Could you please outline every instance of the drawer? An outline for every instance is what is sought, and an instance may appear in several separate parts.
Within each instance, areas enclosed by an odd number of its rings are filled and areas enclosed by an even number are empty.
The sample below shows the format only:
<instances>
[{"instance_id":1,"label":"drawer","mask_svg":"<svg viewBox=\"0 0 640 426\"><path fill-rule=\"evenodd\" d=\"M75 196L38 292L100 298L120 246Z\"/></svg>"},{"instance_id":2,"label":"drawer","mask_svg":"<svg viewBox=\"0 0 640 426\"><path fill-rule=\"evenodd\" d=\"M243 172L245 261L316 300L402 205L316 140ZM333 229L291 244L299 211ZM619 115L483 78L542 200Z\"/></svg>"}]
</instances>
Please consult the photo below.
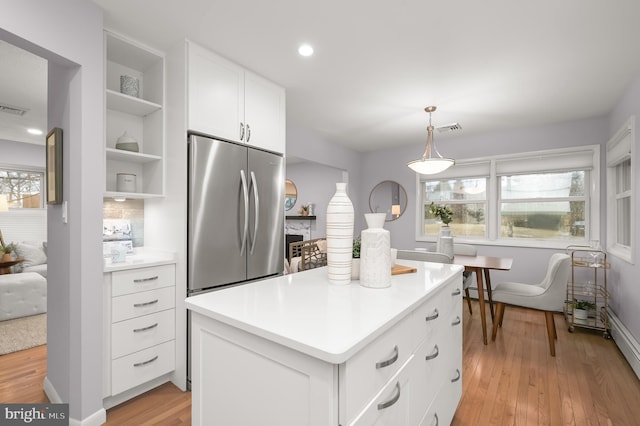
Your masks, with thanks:
<instances>
[{"instance_id":1,"label":"drawer","mask_svg":"<svg viewBox=\"0 0 640 426\"><path fill-rule=\"evenodd\" d=\"M175 265L160 265L162 266L148 267L112 272L112 296L117 296L160 288L175 285Z\"/></svg>"},{"instance_id":2,"label":"drawer","mask_svg":"<svg viewBox=\"0 0 640 426\"><path fill-rule=\"evenodd\" d=\"M175 287L172 286L148 291L129 294L112 298L111 304L112 308L112 321L113 323L170 309L175 307Z\"/></svg>"},{"instance_id":3,"label":"drawer","mask_svg":"<svg viewBox=\"0 0 640 426\"><path fill-rule=\"evenodd\" d=\"M412 316L414 342L413 340L414 348L418 347L422 342L430 338L436 331L445 327L448 323L454 299L460 299L461 296L456 294L458 286L452 285L448 285L439 290L422 305L415 310Z\"/></svg>"},{"instance_id":4,"label":"drawer","mask_svg":"<svg viewBox=\"0 0 640 426\"><path fill-rule=\"evenodd\" d=\"M414 379L415 399L413 399L412 404L420 413L424 413L428 408L440 389L441 389L446 378L446 373L444 369L449 361L446 360L447 356L451 356L449 349L451 345L448 345L446 341L449 337L444 337L446 333L437 333L435 339L428 339L423 342L418 349L415 355L414 362Z\"/></svg>"},{"instance_id":5,"label":"drawer","mask_svg":"<svg viewBox=\"0 0 640 426\"><path fill-rule=\"evenodd\" d=\"M402 367L385 385L380 392L375 395L358 415L347 423L350 426L368 426L373 425L388 426L413 425L412 421L415 416L412 411L411 400L413 396L413 382L415 379L412 370L412 364L416 359L412 356Z\"/></svg>"},{"instance_id":6,"label":"drawer","mask_svg":"<svg viewBox=\"0 0 640 426\"><path fill-rule=\"evenodd\" d=\"M167 373L172 372L175 368L175 341L172 340L161 344L129 355L112 361L112 395L115 395Z\"/></svg>"},{"instance_id":7,"label":"drawer","mask_svg":"<svg viewBox=\"0 0 640 426\"><path fill-rule=\"evenodd\" d=\"M351 418L364 407L367 401L375 395L410 357L413 351L412 343L413 339L411 323L411 314L393 327L348 360L345 364L340 366L339 377L341 390L340 395L341 402L346 408L346 418Z\"/></svg>"},{"instance_id":8,"label":"drawer","mask_svg":"<svg viewBox=\"0 0 640 426\"><path fill-rule=\"evenodd\" d=\"M175 338L175 308L164 311L112 324L111 328L112 336L112 360L128 354L171 340Z\"/></svg>"}]
</instances>

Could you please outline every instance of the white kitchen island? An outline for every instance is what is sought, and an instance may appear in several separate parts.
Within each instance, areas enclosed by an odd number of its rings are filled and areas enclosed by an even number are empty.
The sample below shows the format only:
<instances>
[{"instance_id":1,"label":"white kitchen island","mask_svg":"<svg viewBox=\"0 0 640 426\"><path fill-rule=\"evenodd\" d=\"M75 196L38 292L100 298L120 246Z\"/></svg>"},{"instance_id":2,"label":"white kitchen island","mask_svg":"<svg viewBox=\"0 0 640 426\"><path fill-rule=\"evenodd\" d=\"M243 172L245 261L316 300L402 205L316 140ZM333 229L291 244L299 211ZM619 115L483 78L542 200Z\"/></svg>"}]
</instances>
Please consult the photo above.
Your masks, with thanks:
<instances>
[{"instance_id":1,"label":"white kitchen island","mask_svg":"<svg viewBox=\"0 0 640 426\"><path fill-rule=\"evenodd\" d=\"M339 286L328 284L326 268L320 268L198 295L186 299L186 307L191 310L192 421L194 425L372 425L445 425L450 423L461 396L462 330L462 266L401 260L403 265L416 267L418 272L393 276L391 287L384 289L366 289L354 281L349 285Z\"/></svg>"}]
</instances>

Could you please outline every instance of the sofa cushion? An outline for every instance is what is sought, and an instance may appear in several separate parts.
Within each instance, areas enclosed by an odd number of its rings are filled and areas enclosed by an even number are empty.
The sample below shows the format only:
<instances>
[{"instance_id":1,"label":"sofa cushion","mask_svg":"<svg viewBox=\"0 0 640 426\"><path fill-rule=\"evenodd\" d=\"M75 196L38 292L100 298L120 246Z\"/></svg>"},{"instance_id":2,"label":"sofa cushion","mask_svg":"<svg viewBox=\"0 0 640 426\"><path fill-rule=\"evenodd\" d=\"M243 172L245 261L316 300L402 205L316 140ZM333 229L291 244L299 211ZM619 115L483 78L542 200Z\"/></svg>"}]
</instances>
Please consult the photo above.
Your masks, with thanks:
<instances>
[{"instance_id":1,"label":"sofa cushion","mask_svg":"<svg viewBox=\"0 0 640 426\"><path fill-rule=\"evenodd\" d=\"M47 263L47 257L44 250L42 243L25 242L21 242L16 245L15 253L18 257L25 258L21 265L23 269L33 266L45 264Z\"/></svg>"},{"instance_id":2,"label":"sofa cushion","mask_svg":"<svg viewBox=\"0 0 640 426\"><path fill-rule=\"evenodd\" d=\"M21 269L23 273L30 272L34 272L39 274L45 278L47 277L47 263L33 266L31 266Z\"/></svg>"}]
</instances>

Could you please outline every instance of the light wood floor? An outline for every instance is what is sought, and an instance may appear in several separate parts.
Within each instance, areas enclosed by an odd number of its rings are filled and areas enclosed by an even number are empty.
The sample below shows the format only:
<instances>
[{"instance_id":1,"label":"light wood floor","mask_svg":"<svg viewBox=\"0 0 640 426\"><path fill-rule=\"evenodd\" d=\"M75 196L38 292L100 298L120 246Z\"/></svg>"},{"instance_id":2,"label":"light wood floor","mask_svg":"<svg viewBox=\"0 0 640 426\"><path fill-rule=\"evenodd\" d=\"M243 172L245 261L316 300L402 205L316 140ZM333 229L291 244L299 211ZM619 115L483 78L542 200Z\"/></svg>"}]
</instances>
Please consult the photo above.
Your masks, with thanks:
<instances>
[{"instance_id":1,"label":"light wood floor","mask_svg":"<svg viewBox=\"0 0 640 426\"><path fill-rule=\"evenodd\" d=\"M570 334L561 315L555 315L558 336L555 359L549 355L544 317L542 313L519 308L506 307L503 326L496 340L485 347L482 343L478 303L473 302L474 315L470 316L464 303L463 395L452 425L602 425L627 426L640 424L640 382L612 341L603 339L602 334L579 329ZM171 384L167 384L107 411L107 425L188 425L191 421L190 404L192 394L182 392ZM0 403L20 402L25 403L48 402L42 388L46 365L46 345L0 357Z\"/></svg>"}]
</instances>

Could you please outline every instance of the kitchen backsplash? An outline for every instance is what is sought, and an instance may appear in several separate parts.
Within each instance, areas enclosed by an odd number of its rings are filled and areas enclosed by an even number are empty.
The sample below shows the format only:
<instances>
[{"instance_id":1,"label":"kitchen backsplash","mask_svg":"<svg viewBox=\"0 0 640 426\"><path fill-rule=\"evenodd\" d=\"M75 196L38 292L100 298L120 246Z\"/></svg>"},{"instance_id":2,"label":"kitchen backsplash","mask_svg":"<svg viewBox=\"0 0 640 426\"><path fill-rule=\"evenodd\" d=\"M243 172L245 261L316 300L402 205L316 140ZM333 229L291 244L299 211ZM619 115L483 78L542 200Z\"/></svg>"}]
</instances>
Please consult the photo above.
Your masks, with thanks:
<instances>
[{"instance_id":1,"label":"kitchen backsplash","mask_svg":"<svg viewBox=\"0 0 640 426\"><path fill-rule=\"evenodd\" d=\"M117 202L110 199L104 199L103 206L103 219L127 219L131 222L132 239L133 247L144 247L144 200L138 199L129 199L123 202Z\"/></svg>"}]
</instances>

